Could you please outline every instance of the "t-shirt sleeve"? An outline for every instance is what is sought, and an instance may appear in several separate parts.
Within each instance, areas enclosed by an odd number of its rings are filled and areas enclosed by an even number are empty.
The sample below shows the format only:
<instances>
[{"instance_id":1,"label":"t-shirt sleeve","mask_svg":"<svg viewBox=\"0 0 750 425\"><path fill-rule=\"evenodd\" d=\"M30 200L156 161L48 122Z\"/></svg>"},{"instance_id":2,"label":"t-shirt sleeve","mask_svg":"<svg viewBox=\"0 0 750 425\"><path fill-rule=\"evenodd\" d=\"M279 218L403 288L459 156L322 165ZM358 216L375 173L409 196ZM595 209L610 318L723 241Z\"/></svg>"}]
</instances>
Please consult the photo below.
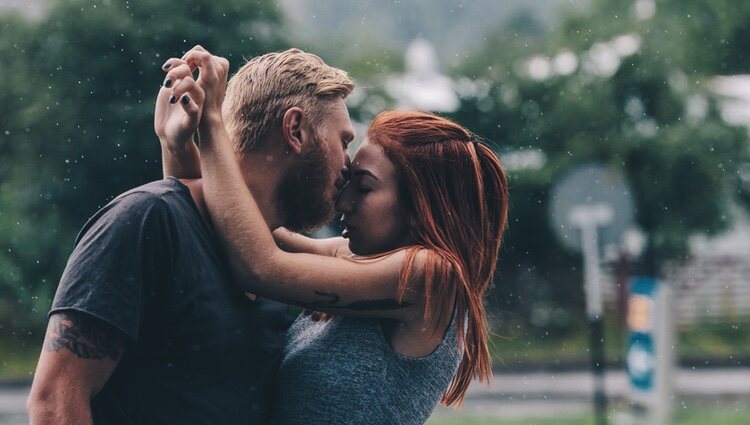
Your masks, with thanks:
<instances>
[{"instance_id":1,"label":"t-shirt sleeve","mask_svg":"<svg viewBox=\"0 0 750 425\"><path fill-rule=\"evenodd\" d=\"M170 229L169 211L165 202L154 194L135 192L118 198L98 212L84 227L78 236L74 250L69 258L54 299L50 315L63 310L77 310L101 319L116 327L135 342L138 338L139 328L146 303L166 284L171 275L173 243L173 233Z\"/></svg>"}]
</instances>

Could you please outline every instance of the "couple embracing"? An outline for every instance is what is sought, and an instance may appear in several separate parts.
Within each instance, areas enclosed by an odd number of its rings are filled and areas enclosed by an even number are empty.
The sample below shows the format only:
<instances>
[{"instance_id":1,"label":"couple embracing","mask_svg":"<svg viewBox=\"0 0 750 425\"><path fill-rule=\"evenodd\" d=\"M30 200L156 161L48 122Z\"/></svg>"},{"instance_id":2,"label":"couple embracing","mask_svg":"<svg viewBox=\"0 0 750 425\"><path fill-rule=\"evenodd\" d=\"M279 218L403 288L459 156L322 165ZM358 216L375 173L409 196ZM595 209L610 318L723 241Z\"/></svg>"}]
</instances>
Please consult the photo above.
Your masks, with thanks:
<instances>
[{"instance_id":1,"label":"couple embracing","mask_svg":"<svg viewBox=\"0 0 750 425\"><path fill-rule=\"evenodd\" d=\"M346 73L297 48L248 60L227 82L229 63L197 46L181 58L172 58L163 65L167 75L156 101L155 128L161 142L165 178L123 193L93 216L81 230L54 299L45 340L27 406L32 424L424 424L438 402L460 405L471 379L489 380L491 372L483 297L492 281L507 216L508 199L506 175L494 153L460 125L429 113L384 111L373 120L353 161L346 149L355 136L344 101L354 85ZM301 235L331 220L335 210L342 214L343 237L312 239ZM288 304L306 309L295 319L289 314Z\"/></svg>"}]
</instances>

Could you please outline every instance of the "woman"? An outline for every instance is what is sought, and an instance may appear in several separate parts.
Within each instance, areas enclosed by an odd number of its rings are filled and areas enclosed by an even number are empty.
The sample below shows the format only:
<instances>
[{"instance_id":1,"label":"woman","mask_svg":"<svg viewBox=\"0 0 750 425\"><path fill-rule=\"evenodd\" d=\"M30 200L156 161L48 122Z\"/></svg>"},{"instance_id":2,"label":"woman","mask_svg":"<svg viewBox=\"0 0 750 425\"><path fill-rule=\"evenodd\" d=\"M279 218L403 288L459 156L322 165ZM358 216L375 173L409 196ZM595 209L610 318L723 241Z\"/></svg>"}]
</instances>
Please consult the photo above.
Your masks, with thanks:
<instances>
[{"instance_id":1,"label":"woman","mask_svg":"<svg viewBox=\"0 0 750 425\"><path fill-rule=\"evenodd\" d=\"M488 334L483 297L491 282L506 222L508 197L506 176L494 153L460 125L435 115L415 112L383 112L374 119L350 169L350 180L336 202L344 228L342 238L319 241L279 230L266 232L262 215L242 179L221 120L202 121L200 152L205 196L212 222L227 250L240 285L248 292L326 313L321 321L317 316L301 315L290 329L279 373L275 417L278 423L424 423L439 400L448 405L461 403L471 379L490 380L491 364L487 346ZM172 169L194 169L195 154L165 156ZM222 99L224 81L208 86L205 92ZM215 102L203 106L203 116L220 117ZM287 250L279 249L272 236ZM175 98L180 99L183 93L175 91Z\"/></svg>"}]
</instances>

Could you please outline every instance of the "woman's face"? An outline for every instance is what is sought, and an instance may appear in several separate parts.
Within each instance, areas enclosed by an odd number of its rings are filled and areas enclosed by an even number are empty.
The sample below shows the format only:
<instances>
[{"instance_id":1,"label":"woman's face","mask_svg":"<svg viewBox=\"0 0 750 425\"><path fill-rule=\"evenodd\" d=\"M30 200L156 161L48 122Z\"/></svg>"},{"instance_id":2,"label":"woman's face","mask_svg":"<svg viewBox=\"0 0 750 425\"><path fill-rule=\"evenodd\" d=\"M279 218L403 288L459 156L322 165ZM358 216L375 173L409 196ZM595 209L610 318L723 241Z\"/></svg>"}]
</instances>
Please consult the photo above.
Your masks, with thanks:
<instances>
[{"instance_id":1,"label":"woman's face","mask_svg":"<svg viewBox=\"0 0 750 425\"><path fill-rule=\"evenodd\" d=\"M351 180L342 192L336 203L336 209L343 214L341 222L344 227L342 236L349 239L349 249L354 253L360 255L369 255L388 251L411 243L405 213L399 203L397 174L395 166L387 157L381 147L365 139L351 163Z\"/></svg>"}]
</instances>

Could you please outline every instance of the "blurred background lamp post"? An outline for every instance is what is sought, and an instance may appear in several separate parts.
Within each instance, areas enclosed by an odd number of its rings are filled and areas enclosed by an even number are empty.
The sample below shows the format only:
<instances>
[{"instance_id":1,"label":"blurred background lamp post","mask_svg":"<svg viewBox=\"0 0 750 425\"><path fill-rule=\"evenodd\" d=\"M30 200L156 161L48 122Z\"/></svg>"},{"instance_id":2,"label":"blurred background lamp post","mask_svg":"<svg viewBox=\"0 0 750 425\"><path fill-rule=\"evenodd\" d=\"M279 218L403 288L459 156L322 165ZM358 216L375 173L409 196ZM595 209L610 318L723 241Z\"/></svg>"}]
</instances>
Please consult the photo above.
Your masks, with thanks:
<instances>
[{"instance_id":1,"label":"blurred background lamp post","mask_svg":"<svg viewBox=\"0 0 750 425\"><path fill-rule=\"evenodd\" d=\"M604 351L603 300L600 271L600 251L605 244L619 244L624 234L632 226L634 211L631 192L621 173L598 164L589 164L578 167L556 184L551 193L550 218L559 240L568 248L583 253L584 287L586 298L586 313L590 328L591 364L594 381L594 393L593 398L596 423L602 425L607 423L607 402L604 382L605 360Z\"/></svg>"}]
</instances>

